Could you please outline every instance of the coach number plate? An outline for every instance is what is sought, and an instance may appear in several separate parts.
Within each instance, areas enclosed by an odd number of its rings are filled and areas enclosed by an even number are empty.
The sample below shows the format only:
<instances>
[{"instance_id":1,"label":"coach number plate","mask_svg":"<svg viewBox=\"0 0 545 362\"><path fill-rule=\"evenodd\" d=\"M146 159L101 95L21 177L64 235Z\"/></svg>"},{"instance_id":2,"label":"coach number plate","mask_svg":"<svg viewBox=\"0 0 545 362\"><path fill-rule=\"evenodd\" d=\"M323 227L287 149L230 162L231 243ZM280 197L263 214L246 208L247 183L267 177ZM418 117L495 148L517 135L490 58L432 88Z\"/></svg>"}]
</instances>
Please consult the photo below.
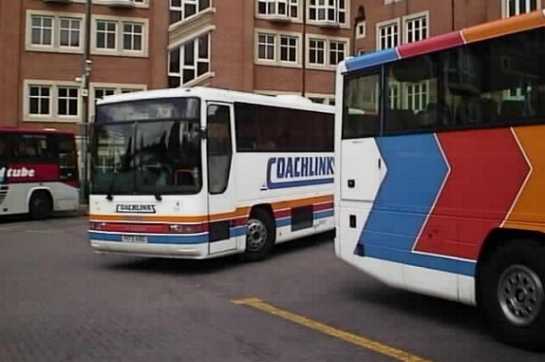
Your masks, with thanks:
<instances>
[{"instance_id":1,"label":"coach number plate","mask_svg":"<svg viewBox=\"0 0 545 362\"><path fill-rule=\"evenodd\" d=\"M129 243L146 243L148 242L148 238L146 236L136 235L122 235L122 242Z\"/></svg>"}]
</instances>

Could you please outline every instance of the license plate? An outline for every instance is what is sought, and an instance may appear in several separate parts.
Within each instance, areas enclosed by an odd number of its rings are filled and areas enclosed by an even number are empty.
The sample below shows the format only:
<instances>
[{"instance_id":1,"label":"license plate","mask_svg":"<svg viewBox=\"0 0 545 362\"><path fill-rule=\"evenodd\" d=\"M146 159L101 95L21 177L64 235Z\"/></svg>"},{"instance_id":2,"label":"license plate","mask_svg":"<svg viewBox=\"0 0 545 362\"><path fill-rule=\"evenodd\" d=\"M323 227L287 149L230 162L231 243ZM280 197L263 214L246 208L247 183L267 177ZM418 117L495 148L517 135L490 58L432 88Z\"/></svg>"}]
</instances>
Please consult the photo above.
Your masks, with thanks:
<instances>
[{"instance_id":1,"label":"license plate","mask_svg":"<svg viewBox=\"0 0 545 362\"><path fill-rule=\"evenodd\" d=\"M129 243L146 243L148 242L148 238L146 236L136 235L122 235L122 242Z\"/></svg>"}]
</instances>

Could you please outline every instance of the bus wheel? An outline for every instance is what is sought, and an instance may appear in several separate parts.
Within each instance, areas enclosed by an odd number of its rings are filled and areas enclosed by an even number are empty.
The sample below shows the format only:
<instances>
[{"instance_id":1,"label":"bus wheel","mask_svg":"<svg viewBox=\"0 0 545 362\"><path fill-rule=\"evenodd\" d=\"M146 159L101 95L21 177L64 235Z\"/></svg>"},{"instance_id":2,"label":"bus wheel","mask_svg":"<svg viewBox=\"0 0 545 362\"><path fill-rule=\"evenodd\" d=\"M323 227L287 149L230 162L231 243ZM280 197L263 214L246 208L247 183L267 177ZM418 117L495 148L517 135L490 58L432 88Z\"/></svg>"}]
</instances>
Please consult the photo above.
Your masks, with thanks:
<instances>
[{"instance_id":1,"label":"bus wheel","mask_svg":"<svg viewBox=\"0 0 545 362\"><path fill-rule=\"evenodd\" d=\"M545 302L545 248L537 243L531 241L519 240L498 249L484 265L481 270L479 298L481 308L493 332L497 338L507 343L523 348L534 350L545 350Z\"/></svg>"},{"instance_id":2,"label":"bus wheel","mask_svg":"<svg viewBox=\"0 0 545 362\"><path fill-rule=\"evenodd\" d=\"M246 236L246 249L244 254L244 258L249 261L256 261L264 259L270 253L275 241L275 228L272 219L269 214L269 213L262 209L254 209L251 214L247 224L248 228Z\"/></svg>"},{"instance_id":3,"label":"bus wheel","mask_svg":"<svg viewBox=\"0 0 545 362\"><path fill-rule=\"evenodd\" d=\"M36 220L40 220L49 217L52 211L53 207L51 198L47 192L41 191L37 191L32 194L29 204L29 212L32 219Z\"/></svg>"}]
</instances>

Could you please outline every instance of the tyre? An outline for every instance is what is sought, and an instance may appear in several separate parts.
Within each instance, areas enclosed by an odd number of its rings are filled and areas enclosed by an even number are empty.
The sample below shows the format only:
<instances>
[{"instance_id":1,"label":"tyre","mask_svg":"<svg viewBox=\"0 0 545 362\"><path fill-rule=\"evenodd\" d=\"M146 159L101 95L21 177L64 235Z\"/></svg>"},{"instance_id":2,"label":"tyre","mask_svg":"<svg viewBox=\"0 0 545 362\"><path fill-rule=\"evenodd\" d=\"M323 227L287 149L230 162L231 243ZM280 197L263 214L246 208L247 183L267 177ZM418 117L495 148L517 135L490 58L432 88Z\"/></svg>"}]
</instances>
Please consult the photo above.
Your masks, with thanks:
<instances>
[{"instance_id":1,"label":"tyre","mask_svg":"<svg viewBox=\"0 0 545 362\"><path fill-rule=\"evenodd\" d=\"M37 191L32 194L29 204L29 213L31 218L35 220L39 220L44 219L50 216L52 212L53 207L51 198L47 192L41 191Z\"/></svg>"},{"instance_id":2,"label":"tyre","mask_svg":"<svg viewBox=\"0 0 545 362\"><path fill-rule=\"evenodd\" d=\"M545 294L544 290L545 282L545 248L537 242L525 240L517 240L506 245L497 250L482 266L479 283L479 301L480 307L492 331L499 340L515 346L527 349L541 351L545 350Z\"/></svg>"},{"instance_id":3,"label":"tyre","mask_svg":"<svg viewBox=\"0 0 545 362\"><path fill-rule=\"evenodd\" d=\"M264 259L270 252L275 242L276 230L272 218L268 212L262 209L254 209L251 214L247 224L248 228L246 236L246 249L244 255L244 259L250 261L256 261Z\"/></svg>"}]
</instances>

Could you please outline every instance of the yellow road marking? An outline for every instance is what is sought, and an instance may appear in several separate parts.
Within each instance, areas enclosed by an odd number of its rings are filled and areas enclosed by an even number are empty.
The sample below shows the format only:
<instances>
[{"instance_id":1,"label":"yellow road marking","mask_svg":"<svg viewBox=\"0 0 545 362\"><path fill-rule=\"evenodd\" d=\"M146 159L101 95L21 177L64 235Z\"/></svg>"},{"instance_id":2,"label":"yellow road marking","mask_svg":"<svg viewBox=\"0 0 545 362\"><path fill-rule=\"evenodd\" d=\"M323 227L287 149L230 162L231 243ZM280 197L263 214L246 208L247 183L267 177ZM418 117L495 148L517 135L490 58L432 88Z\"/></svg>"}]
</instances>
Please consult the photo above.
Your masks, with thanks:
<instances>
[{"instance_id":1,"label":"yellow road marking","mask_svg":"<svg viewBox=\"0 0 545 362\"><path fill-rule=\"evenodd\" d=\"M401 350L364 337L353 334L310 319L281 309L269 304L258 298L246 298L248 299L233 300L232 303L239 305L247 306L292 322L305 327L369 350L392 358L400 361L421 362L430 362L428 360Z\"/></svg>"}]
</instances>

